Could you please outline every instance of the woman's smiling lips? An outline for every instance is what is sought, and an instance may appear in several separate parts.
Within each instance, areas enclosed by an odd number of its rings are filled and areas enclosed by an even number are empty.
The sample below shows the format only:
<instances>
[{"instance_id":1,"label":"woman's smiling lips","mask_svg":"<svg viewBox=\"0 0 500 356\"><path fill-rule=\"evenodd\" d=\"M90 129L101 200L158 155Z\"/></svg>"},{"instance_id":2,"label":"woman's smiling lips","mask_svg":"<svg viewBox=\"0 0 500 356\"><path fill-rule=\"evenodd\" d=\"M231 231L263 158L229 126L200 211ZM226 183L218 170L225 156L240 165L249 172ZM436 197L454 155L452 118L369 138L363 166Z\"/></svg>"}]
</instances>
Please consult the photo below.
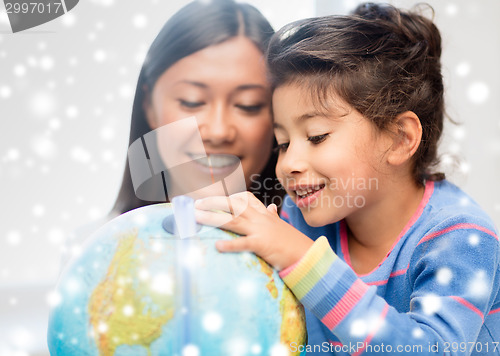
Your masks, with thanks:
<instances>
[{"instance_id":1,"label":"woman's smiling lips","mask_svg":"<svg viewBox=\"0 0 500 356\"><path fill-rule=\"evenodd\" d=\"M205 173L217 175L221 175L228 174L234 171L241 161L240 157L230 154L206 154L208 155L188 153L186 154L195 162L198 169Z\"/></svg>"}]
</instances>

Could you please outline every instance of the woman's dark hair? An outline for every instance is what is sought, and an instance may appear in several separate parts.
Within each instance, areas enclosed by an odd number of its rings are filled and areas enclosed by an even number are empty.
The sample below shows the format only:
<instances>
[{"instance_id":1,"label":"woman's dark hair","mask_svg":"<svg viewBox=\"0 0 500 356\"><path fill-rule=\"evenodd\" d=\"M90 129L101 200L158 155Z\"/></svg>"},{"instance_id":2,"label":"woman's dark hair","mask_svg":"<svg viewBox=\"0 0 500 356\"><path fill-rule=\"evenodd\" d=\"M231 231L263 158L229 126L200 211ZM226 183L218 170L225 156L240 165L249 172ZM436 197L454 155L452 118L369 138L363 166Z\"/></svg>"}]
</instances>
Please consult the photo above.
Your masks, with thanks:
<instances>
[{"instance_id":1,"label":"woman's dark hair","mask_svg":"<svg viewBox=\"0 0 500 356\"><path fill-rule=\"evenodd\" d=\"M264 53L274 32L272 27L259 11L250 5L241 3L237 3L232 0L214 0L210 1L193 1L181 9L166 22L149 49L138 79L132 113L131 128L129 140L129 146L151 130L147 122L143 106L148 90L151 91L159 77L177 61L207 47L222 43L236 36L243 36L249 39ZM127 159L121 186L111 214L120 214L130 210L156 202L141 200L136 196L131 178L129 158ZM253 192L261 199L276 195L283 196L283 191L275 188L265 194L264 179L275 181L274 169L277 157L273 154L264 169L257 178L253 177ZM161 183L161 177L157 176L160 181L152 182L151 186L156 186Z\"/></svg>"},{"instance_id":2,"label":"woman's dark hair","mask_svg":"<svg viewBox=\"0 0 500 356\"><path fill-rule=\"evenodd\" d=\"M413 158L413 177L420 185L426 180L444 180L444 173L431 173L430 169L438 163L437 154L438 142L442 132L444 115L444 92L440 61L441 51L441 39L439 31L432 21L414 12L404 11L387 4L364 3L358 6L350 16L328 16L297 21L284 27L273 36L267 54L268 65L273 88L292 83L304 85L311 90L312 96L320 105L333 92L376 125L381 130L386 129L398 115L406 111L412 111L419 117L422 127L422 137L420 145Z\"/></svg>"}]
</instances>

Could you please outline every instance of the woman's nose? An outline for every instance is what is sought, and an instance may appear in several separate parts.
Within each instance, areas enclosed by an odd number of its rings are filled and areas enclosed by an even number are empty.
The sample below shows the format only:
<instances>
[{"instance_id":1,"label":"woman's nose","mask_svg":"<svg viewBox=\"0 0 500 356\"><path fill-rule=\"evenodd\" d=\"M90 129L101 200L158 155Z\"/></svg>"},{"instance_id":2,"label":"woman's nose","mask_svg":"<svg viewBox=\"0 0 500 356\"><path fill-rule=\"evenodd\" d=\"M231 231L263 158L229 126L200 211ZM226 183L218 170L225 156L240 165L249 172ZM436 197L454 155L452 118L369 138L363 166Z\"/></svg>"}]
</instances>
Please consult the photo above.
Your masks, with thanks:
<instances>
[{"instance_id":1,"label":"woman's nose","mask_svg":"<svg viewBox=\"0 0 500 356\"><path fill-rule=\"evenodd\" d=\"M208 112L207 115L199 120L199 127L201 136L204 143L209 143L216 146L233 142L235 139L238 132L231 114L229 108L221 105L216 107Z\"/></svg>"}]
</instances>

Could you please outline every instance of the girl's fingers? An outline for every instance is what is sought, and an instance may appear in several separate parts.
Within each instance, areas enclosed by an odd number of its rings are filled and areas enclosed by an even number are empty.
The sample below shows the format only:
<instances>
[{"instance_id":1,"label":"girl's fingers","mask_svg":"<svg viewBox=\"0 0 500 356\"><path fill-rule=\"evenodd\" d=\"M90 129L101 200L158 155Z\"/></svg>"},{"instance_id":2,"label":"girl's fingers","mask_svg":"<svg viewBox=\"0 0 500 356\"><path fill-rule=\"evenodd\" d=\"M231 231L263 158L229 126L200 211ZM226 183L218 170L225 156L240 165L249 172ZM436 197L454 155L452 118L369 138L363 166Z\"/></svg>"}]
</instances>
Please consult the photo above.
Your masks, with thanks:
<instances>
[{"instance_id":1,"label":"girl's fingers","mask_svg":"<svg viewBox=\"0 0 500 356\"><path fill-rule=\"evenodd\" d=\"M215 245L219 252L241 252L245 251L256 252L254 250L255 246L254 246L252 238L242 237L231 240L222 240L216 241Z\"/></svg>"},{"instance_id":2,"label":"girl's fingers","mask_svg":"<svg viewBox=\"0 0 500 356\"><path fill-rule=\"evenodd\" d=\"M201 224L210 226L221 227L229 223L233 220L233 216L231 214L224 212L216 212L196 209L195 208L195 213L196 221Z\"/></svg>"},{"instance_id":3,"label":"girl's fingers","mask_svg":"<svg viewBox=\"0 0 500 356\"><path fill-rule=\"evenodd\" d=\"M200 199L195 202L195 208L202 210L221 210L236 216L242 214L249 206L262 213L267 211L265 207L251 192L240 192L227 197L228 196L217 196Z\"/></svg>"},{"instance_id":4,"label":"girl's fingers","mask_svg":"<svg viewBox=\"0 0 500 356\"><path fill-rule=\"evenodd\" d=\"M268 211L274 214L277 214L277 208L276 204L273 203L269 205L268 204L267 209Z\"/></svg>"},{"instance_id":5,"label":"girl's fingers","mask_svg":"<svg viewBox=\"0 0 500 356\"><path fill-rule=\"evenodd\" d=\"M247 204L246 205L241 201L230 197L224 196L216 196L200 199L195 201L195 208L202 210L218 210L234 215L238 215L242 213L246 208Z\"/></svg>"},{"instance_id":6,"label":"girl's fingers","mask_svg":"<svg viewBox=\"0 0 500 356\"><path fill-rule=\"evenodd\" d=\"M235 217L228 213L222 212L217 212L195 209L195 213L196 221L201 224L220 228L224 229L229 230L237 234L244 235L246 234L245 226L241 226L238 222Z\"/></svg>"}]
</instances>

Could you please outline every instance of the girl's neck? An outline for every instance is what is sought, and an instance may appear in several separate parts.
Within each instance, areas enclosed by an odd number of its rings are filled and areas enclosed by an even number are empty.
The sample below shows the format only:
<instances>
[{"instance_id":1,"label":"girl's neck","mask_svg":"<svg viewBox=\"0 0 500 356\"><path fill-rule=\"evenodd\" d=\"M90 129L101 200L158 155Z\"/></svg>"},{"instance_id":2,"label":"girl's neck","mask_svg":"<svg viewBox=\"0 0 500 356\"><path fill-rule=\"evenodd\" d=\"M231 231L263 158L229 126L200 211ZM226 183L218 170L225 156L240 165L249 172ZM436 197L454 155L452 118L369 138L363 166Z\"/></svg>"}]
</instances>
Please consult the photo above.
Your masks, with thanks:
<instances>
[{"instance_id":1,"label":"girl's neck","mask_svg":"<svg viewBox=\"0 0 500 356\"><path fill-rule=\"evenodd\" d=\"M423 186L412 183L402 184L400 180L400 184L394 182L386 187L386 191L379 192L379 198L356 213L346 217L349 252L353 269L359 274L364 274L373 270L383 260L398 238L406 225L410 220L420 205L425 190Z\"/></svg>"}]
</instances>

